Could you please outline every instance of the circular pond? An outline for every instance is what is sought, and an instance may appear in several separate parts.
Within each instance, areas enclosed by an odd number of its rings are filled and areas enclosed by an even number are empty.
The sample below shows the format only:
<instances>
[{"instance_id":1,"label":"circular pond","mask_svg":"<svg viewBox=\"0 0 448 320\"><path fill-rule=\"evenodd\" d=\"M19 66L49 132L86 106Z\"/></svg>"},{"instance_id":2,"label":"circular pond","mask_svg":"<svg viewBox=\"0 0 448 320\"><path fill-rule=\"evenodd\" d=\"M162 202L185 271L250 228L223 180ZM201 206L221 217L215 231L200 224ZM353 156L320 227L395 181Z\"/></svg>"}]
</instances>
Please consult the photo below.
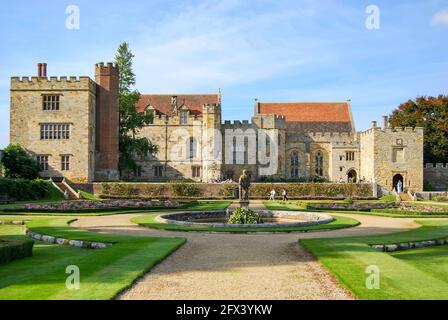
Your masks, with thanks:
<instances>
[{"instance_id":1,"label":"circular pond","mask_svg":"<svg viewBox=\"0 0 448 320\"><path fill-rule=\"evenodd\" d=\"M301 212L289 211L257 211L261 216L264 223L258 224L226 224L229 214L227 211L195 211L193 212L181 212L162 214L155 219L160 222L170 224L182 226L197 226L218 228L222 227L231 228L242 228L246 227L251 228L291 227L316 225L321 224L326 224L331 222L335 219L328 214L320 213Z\"/></svg>"}]
</instances>

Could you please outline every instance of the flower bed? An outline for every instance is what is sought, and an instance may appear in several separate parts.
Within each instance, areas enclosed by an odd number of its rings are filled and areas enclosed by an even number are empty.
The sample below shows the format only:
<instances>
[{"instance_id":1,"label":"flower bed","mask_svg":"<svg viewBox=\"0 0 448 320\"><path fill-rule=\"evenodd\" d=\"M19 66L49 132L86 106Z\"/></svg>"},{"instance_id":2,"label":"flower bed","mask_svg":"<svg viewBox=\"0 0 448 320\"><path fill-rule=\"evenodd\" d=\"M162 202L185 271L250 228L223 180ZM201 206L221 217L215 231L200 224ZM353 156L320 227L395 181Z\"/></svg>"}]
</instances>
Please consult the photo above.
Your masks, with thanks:
<instances>
[{"instance_id":1,"label":"flower bed","mask_svg":"<svg viewBox=\"0 0 448 320\"><path fill-rule=\"evenodd\" d=\"M24 212L22 211L31 212L57 212L68 213L91 212L95 212L114 211L126 209L136 209L140 210L160 208L176 208L180 207L179 203L175 201L169 200L162 201L158 200L145 201L143 200L110 200L108 201L63 201L51 204L26 204L23 209L6 209L3 211L12 212Z\"/></svg>"}]
</instances>

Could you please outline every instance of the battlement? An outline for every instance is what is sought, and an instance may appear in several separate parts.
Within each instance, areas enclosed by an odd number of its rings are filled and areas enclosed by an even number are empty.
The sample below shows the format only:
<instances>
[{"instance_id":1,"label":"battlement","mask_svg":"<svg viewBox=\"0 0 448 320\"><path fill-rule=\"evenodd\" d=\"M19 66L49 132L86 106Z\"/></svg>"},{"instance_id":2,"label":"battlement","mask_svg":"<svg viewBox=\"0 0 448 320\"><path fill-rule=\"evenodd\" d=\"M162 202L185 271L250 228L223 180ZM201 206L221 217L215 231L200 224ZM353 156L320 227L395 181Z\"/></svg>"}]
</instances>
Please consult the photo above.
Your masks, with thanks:
<instances>
[{"instance_id":1,"label":"battlement","mask_svg":"<svg viewBox=\"0 0 448 320\"><path fill-rule=\"evenodd\" d=\"M26 76L20 77L14 76L16 77L11 77L11 91L34 91L39 90L43 91L50 90L86 90L95 91L95 82L87 76L76 77L78 76L62 76L58 77L54 76L48 77L35 77L37 76L28 77Z\"/></svg>"},{"instance_id":2,"label":"battlement","mask_svg":"<svg viewBox=\"0 0 448 320\"><path fill-rule=\"evenodd\" d=\"M365 136L374 134L376 132L381 132L389 134L409 133L415 134L416 133L422 134L424 132L424 128L422 127L389 127L385 128L373 127L371 128L370 128L365 131L358 133L362 136Z\"/></svg>"},{"instance_id":3,"label":"battlement","mask_svg":"<svg viewBox=\"0 0 448 320\"><path fill-rule=\"evenodd\" d=\"M255 128L255 125L249 121L247 120L239 121L241 120L236 120L232 121L228 120L225 120L221 127L223 128L221 129L244 129Z\"/></svg>"},{"instance_id":4,"label":"battlement","mask_svg":"<svg viewBox=\"0 0 448 320\"><path fill-rule=\"evenodd\" d=\"M431 168L447 170L448 173L448 163L426 163L424 168L427 169L433 169Z\"/></svg>"},{"instance_id":5,"label":"battlement","mask_svg":"<svg viewBox=\"0 0 448 320\"><path fill-rule=\"evenodd\" d=\"M94 67L99 68L103 68L114 69L118 69L118 67L116 63L108 62L100 62L94 65L96 66Z\"/></svg>"}]
</instances>

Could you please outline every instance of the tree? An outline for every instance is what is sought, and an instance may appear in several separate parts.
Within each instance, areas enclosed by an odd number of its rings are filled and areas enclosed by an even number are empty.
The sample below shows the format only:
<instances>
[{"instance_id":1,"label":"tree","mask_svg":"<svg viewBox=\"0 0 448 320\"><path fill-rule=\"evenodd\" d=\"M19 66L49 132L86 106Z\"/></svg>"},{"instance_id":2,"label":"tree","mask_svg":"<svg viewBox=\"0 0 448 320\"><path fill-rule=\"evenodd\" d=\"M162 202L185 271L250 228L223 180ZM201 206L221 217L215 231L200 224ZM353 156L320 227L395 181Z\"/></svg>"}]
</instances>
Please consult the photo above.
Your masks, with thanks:
<instances>
[{"instance_id":1,"label":"tree","mask_svg":"<svg viewBox=\"0 0 448 320\"><path fill-rule=\"evenodd\" d=\"M135 160L135 156L142 156L151 153L156 153L158 149L156 145L153 145L147 138L139 138L138 134L143 127L152 122L152 113L141 113L137 111L136 104L140 100L140 95L139 91L132 89L136 82L132 67L132 60L134 56L127 43L121 43L118 49L118 52L115 58L115 62L119 69L119 112L120 116L119 133L119 165L120 173L127 171L134 171L138 168Z\"/></svg>"},{"instance_id":2,"label":"tree","mask_svg":"<svg viewBox=\"0 0 448 320\"><path fill-rule=\"evenodd\" d=\"M13 145L11 144L3 150L3 154L2 163L4 167L5 177L16 179L20 178L33 180L39 177L39 171L40 171L38 163L23 150L20 145Z\"/></svg>"},{"instance_id":3,"label":"tree","mask_svg":"<svg viewBox=\"0 0 448 320\"><path fill-rule=\"evenodd\" d=\"M425 139L424 146L424 159L426 163L431 163L448 162L448 96L440 95L437 97L419 97L414 100L410 100L400 105L392 114L390 120L391 125L395 127L423 127L425 131L424 135Z\"/></svg>"}]
</instances>

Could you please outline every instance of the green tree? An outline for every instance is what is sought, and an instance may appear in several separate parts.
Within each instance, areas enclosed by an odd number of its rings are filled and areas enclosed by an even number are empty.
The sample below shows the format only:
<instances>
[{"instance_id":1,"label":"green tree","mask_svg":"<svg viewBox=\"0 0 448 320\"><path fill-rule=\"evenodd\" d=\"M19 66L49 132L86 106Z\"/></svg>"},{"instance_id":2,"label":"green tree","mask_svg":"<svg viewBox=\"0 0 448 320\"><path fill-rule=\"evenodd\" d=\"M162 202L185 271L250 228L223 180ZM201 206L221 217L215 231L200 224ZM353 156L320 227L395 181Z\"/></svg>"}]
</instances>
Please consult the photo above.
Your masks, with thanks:
<instances>
[{"instance_id":1,"label":"green tree","mask_svg":"<svg viewBox=\"0 0 448 320\"><path fill-rule=\"evenodd\" d=\"M410 100L400 105L392 114L390 120L392 126L397 127L423 127L425 131L424 135L425 139L424 146L424 159L426 163L431 163L448 162L448 96L440 95L437 97L419 97L414 100Z\"/></svg>"},{"instance_id":2,"label":"green tree","mask_svg":"<svg viewBox=\"0 0 448 320\"><path fill-rule=\"evenodd\" d=\"M142 156L151 153L156 153L158 149L156 145L153 145L147 138L139 138L138 134L143 127L152 122L152 113L147 114L138 112L136 105L140 98L140 93L133 88L136 82L132 66L132 61L134 56L127 43L123 43L119 46L115 61L120 71L119 82L119 111L120 117L119 136L119 165L120 173L128 171L134 171L138 168L135 160L135 156Z\"/></svg>"},{"instance_id":3,"label":"green tree","mask_svg":"<svg viewBox=\"0 0 448 320\"><path fill-rule=\"evenodd\" d=\"M11 144L3 150L3 154L2 163L4 168L5 176L9 178L17 179L21 178L26 179L35 179L39 177L39 171L40 171L38 163L22 149L20 145L13 145Z\"/></svg>"}]
</instances>

